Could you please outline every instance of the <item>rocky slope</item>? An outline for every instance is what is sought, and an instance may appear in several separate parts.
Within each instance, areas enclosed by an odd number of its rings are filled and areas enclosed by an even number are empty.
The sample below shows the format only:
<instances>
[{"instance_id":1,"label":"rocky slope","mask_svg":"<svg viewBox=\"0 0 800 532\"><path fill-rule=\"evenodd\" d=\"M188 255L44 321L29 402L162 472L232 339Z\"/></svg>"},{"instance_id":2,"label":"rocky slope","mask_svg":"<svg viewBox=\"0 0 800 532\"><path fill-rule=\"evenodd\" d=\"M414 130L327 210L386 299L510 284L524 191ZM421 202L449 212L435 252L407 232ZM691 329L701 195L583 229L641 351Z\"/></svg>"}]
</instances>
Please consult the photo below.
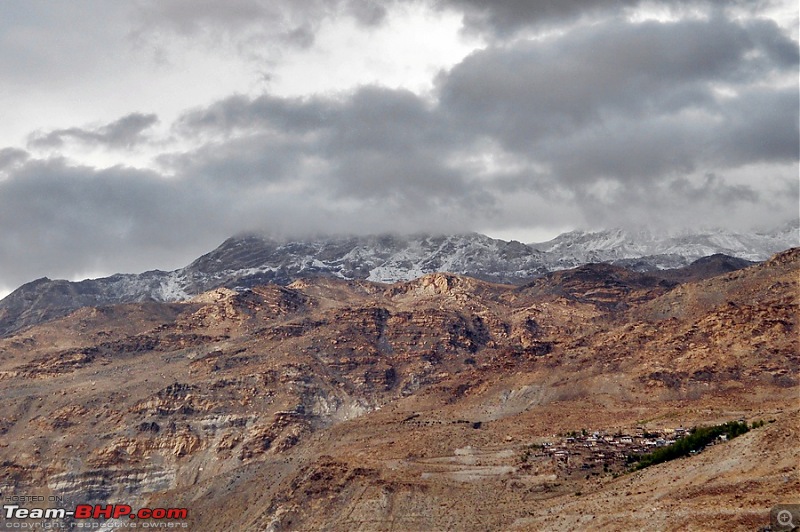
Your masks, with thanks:
<instances>
[{"instance_id":1,"label":"rocky slope","mask_svg":"<svg viewBox=\"0 0 800 532\"><path fill-rule=\"evenodd\" d=\"M181 303L142 303L84 308L0 340L0 492L63 497L63 505L118 502L138 506L190 508L187 524L194 530L311 530L558 529L582 527L617 530L653 523L660 529L753 529L767 524L769 508L799 489L796 446L800 357L797 331L800 250L792 249L756 266L712 276L705 269L696 281L664 279L614 266L596 265L550 274L524 286L496 284L464 276L437 273L395 284L317 277L241 290L218 288ZM697 456L624 475L624 457L572 448L564 455L544 452L545 444L563 446L565 433L585 430L611 435L715 423L736 419L774 421L729 443L717 445Z\"/></svg>"},{"instance_id":2,"label":"rocky slope","mask_svg":"<svg viewBox=\"0 0 800 532\"><path fill-rule=\"evenodd\" d=\"M257 236L234 237L184 268L169 272L152 271L141 274L119 274L104 278L73 282L43 278L24 285L0 301L0 336L68 313L83 306L146 301L181 301L216 287L246 288L270 282L285 285L299 278L322 275L344 279L389 282L414 279L428 273L449 272L491 281L520 284L550 272L594 262L610 262L640 271L652 271L683 267L700 258L715 253L725 253L740 260L730 259L728 267L739 268L748 264L745 260L764 260L774 253L798 244L797 226L788 226L773 233L756 235L717 232L673 237L661 237L642 232L634 234L619 230L596 233L567 233L548 243L532 245L493 239L477 234L438 236L424 235L402 236L331 237L295 242L280 242Z\"/></svg>"}]
</instances>

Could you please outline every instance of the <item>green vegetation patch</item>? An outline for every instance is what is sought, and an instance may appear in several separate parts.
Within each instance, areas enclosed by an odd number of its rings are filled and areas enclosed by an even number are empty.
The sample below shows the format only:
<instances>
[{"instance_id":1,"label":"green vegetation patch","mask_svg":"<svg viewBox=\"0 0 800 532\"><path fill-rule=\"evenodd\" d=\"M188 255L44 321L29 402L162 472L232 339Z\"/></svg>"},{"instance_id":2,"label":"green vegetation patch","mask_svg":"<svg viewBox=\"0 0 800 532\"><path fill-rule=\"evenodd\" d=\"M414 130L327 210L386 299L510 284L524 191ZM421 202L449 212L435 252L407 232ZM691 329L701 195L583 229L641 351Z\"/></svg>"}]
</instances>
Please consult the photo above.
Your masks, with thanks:
<instances>
[{"instance_id":1,"label":"green vegetation patch","mask_svg":"<svg viewBox=\"0 0 800 532\"><path fill-rule=\"evenodd\" d=\"M628 462L633 464L631 470L639 470L657 464L689 455L702 449L723 435L730 439L746 433L750 430L746 422L732 421L723 424L707 427L693 427L687 435L664 447L657 449L650 453L638 455L634 454L628 456ZM759 424L754 423L754 427L763 425L763 421Z\"/></svg>"}]
</instances>

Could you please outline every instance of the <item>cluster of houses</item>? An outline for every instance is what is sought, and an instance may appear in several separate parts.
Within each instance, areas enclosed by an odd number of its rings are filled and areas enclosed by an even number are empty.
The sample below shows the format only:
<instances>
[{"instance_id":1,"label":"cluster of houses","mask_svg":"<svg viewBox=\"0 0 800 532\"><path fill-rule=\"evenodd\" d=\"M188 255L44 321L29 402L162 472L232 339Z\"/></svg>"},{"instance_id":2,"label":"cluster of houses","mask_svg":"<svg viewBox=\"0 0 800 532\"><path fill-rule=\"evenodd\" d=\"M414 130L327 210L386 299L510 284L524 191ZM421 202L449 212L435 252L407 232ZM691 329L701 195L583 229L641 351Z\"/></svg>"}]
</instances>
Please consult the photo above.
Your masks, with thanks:
<instances>
[{"instance_id":1,"label":"cluster of houses","mask_svg":"<svg viewBox=\"0 0 800 532\"><path fill-rule=\"evenodd\" d=\"M569 472L590 474L594 468L600 468L607 473L617 473L629 468L629 455L641 455L651 452L655 449L669 445L688 433L688 429L681 427L668 429L648 430L639 427L630 434L619 432L612 434L600 431L573 433L542 443L534 457L553 459L559 467Z\"/></svg>"}]
</instances>

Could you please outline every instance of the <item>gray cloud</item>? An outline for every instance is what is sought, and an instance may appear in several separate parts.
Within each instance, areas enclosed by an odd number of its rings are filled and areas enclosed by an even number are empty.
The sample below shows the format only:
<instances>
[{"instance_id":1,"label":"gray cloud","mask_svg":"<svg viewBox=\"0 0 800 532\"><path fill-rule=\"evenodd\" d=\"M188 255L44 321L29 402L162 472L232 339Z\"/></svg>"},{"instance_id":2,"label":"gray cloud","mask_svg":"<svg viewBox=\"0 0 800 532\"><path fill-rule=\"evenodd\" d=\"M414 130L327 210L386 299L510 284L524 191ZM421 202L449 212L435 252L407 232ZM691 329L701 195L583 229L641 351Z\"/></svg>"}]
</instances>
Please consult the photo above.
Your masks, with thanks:
<instances>
[{"instance_id":1,"label":"gray cloud","mask_svg":"<svg viewBox=\"0 0 800 532\"><path fill-rule=\"evenodd\" d=\"M335 108L335 103L328 99L320 97L312 98L282 98L267 94L256 98L250 98L240 95L229 97L206 108L190 111L181 116L174 126L176 132L188 136L207 133L213 135L227 135L244 131L271 130L297 134L320 128L330 119L330 114Z\"/></svg>"},{"instance_id":2,"label":"gray cloud","mask_svg":"<svg viewBox=\"0 0 800 532\"><path fill-rule=\"evenodd\" d=\"M63 159L37 160L33 159L14 169L6 180L0 179L0 268L3 284L13 287L42 276L59 277L83 277L101 272L137 272L155 268L168 269L183 266L232 235L245 231L263 231L276 236L300 236L321 233L413 231L425 226L453 230L464 227L469 215L458 204L433 201L426 204L430 209L408 211L409 202L391 197L354 202L346 198L335 199L315 181L298 186L250 181L212 186L202 178L183 176L168 178L154 172L122 167L99 169L73 165Z\"/></svg>"},{"instance_id":3,"label":"gray cloud","mask_svg":"<svg viewBox=\"0 0 800 532\"><path fill-rule=\"evenodd\" d=\"M79 9L73 4L53 4L49 5L13 1L0 3L0 69L3 73L0 83L5 89L26 90L30 83L57 85L62 90L70 86L83 77L96 75L98 70L106 69L117 64L119 49L114 48L115 38L125 31L123 23L127 6L98 0L83 0ZM103 44L98 46L97 39L103 39Z\"/></svg>"},{"instance_id":4,"label":"gray cloud","mask_svg":"<svg viewBox=\"0 0 800 532\"><path fill-rule=\"evenodd\" d=\"M3 283L12 287L41 276L60 277L81 277L100 272L135 272L156 268L168 269L183 266L237 232L258 229L280 233L291 228L297 234L319 230L326 218L335 218L335 209L325 203L325 198L304 191L278 190L257 186L210 187L200 179L165 177L155 172L123 167L99 169L75 165L64 159L33 160L12 171L7 179L0 181L0 267Z\"/></svg>"},{"instance_id":5,"label":"gray cloud","mask_svg":"<svg viewBox=\"0 0 800 532\"><path fill-rule=\"evenodd\" d=\"M689 199L694 203L702 203L708 200L727 206L741 202L756 203L759 199L759 194L752 187L743 185L729 185L715 173L707 173L701 183L693 184L688 179L679 177L669 182L669 187L680 196Z\"/></svg>"},{"instance_id":6,"label":"gray cloud","mask_svg":"<svg viewBox=\"0 0 800 532\"><path fill-rule=\"evenodd\" d=\"M578 20L595 20L599 18L614 17L636 8L656 5L661 8L671 9L676 13L681 13L687 10L702 10L719 13L742 6L750 12L755 13L773 3L769 0L662 0L656 3L645 0L442 0L434 5L452 8L464 13L463 20L465 27L474 31L486 32L496 37L505 38L514 37L520 30L528 28L542 28L550 25Z\"/></svg>"},{"instance_id":7,"label":"gray cloud","mask_svg":"<svg viewBox=\"0 0 800 532\"><path fill-rule=\"evenodd\" d=\"M8 168L12 168L28 160L31 154L23 150L15 148L4 148L0 150L0 172Z\"/></svg>"},{"instance_id":8,"label":"gray cloud","mask_svg":"<svg viewBox=\"0 0 800 532\"><path fill-rule=\"evenodd\" d=\"M42 275L56 276L179 267L234 233L255 229L292 237L323 232L448 231L589 225L767 225L798 217L798 46L778 25L764 20L728 17L721 8L707 19L630 23L609 11L635 2L480 2L450 1L499 33L544 20L552 22L602 9L606 15L590 26L567 26L546 40L495 42L439 75L434 93L424 97L402 89L368 86L335 95L319 94L303 98L235 95L184 113L170 126L177 143L156 157L156 170L87 167L59 158L42 160L16 147L0 150L0 268L3 283L13 286ZM293 31L308 23L306 39L313 37L318 18L302 21L302 13L348 13L365 24L378 24L392 13L374 2L301 2L289 4L241 0L231 3L174 1L140 3L143 14L186 34L246 28ZM113 149L145 142L156 116L135 113L105 125L54 130L31 137L31 147L58 147L69 140Z\"/></svg>"},{"instance_id":9,"label":"gray cloud","mask_svg":"<svg viewBox=\"0 0 800 532\"><path fill-rule=\"evenodd\" d=\"M639 4L640 0L503 0L496 1L477 0L446 0L443 4L464 12L464 24L469 28L485 31L491 31L499 35L509 35L527 26L584 16L591 16L605 10L617 10Z\"/></svg>"},{"instance_id":10,"label":"gray cloud","mask_svg":"<svg viewBox=\"0 0 800 532\"><path fill-rule=\"evenodd\" d=\"M715 177L714 186L695 187L679 186L684 175L701 175L755 163L796 164L798 140L796 87L774 88L761 84L762 79L797 71L798 58L788 39L775 24L715 18L668 23L633 24L612 20L545 42L524 42L476 52L439 79L438 102L432 103L405 91L364 88L345 98L280 99L270 95L250 100L238 96L182 117L181 129L218 137L244 136L255 153L291 153L296 165L279 167L263 165L264 179L307 179L310 186L331 190L337 197L361 201L390 198L410 213L454 201L474 210L474 220L489 219L510 193L536 190L540 196L571 197L591 211L598 205L616 213L635 212L626 207L633 198L613 194L600 202L594 190L603 183L634 185L640 206L649 193L657 198L666 182L671 200L726 204L756 201L757 193L750 187L726 183L726 177ZM517 169L487 169L463 160L472 148L476 149L489 138L515 157ZM215 171L240 164L224 158L214 162ZM302 161L316 160L315 172L304 174ZM185 156L204 165L198 153ZM241 145L241 137L228 145ZM718 86L733 93L718 92Z\"/></svg>"},{"instance_id":11,"label":"gray cloud","mask_svg":"<svg viewBox=\"0 0 800 532\"><path fill-rule=\"evenodd\" d=\"M756 86L742 90L735 104L722 106L721 113L725 120L723 124L714 131L716 137L708 140L718 165L736 165L750 162L773 161L796 162L800 154L800 131L798 131L798 117L800 117L800 101L798 101L798 86L774 89Z\"/></svg>"},{"instance_id":12,"label":"gray cloud","mask_svg":"<svg viewBox=\"0 0 800 532\"><path fill-rule=\"evenodd\" d=\"M317 31L322 22L343 15L351 17L364 26L379 26L387 16L387 6L393 2L380 2L373 0L251 0L206 1L200 2L192 0L140 0L136 5L140 22L134 34L139 37L161 31L175 32L188 37L204 36L212 40L223 39L243 45L242 51L249 55L253 54L253 45L280 44L306 49L314 43ZM263 57L258 52L255 57Z\"/></svg>"},{"instance_id":13,"label":"gray cloud","mask_svg":"<svg viewBox=\"0 0 800 532\"><path fill-rule=\"evenodd\" d=\"M327 190L336 197L365 200L392 197L405 201L405 207L425 208L427 201L463 201L476 198L458 171L444 164L442 155L454 147L460 139L421 98L407 91L365 87L355 92L345 101L333 98L285 99L267 96L250 100L237 96L216 104L206 110L189 113L180 120L177 130L187 134L231 139L213 142L194 152L174 156L164 161L193 175L218 176L236 174L248 180L259 179L264 182L311 179L315 187Z\"/></svg>"},{"instance_id":14,"label":"gray cloud","mask_svg":"<svg viewBox=\"0 0 800 532\"><path fill-rule=\"evenodd\" d=\"M426 5L435 9L450 9L463 15L463 23L466 29L487 33L500 38L514 37L518 31L527 28L541 28L582 19L587 20L618 16L632 9L654 4L647 0L366 0L245 0L196 2L191 0L141 0L136 4L142 23L139 31L144 33L157 29L165 29L188 35L221 33L234 38L253 32L265 39L281 38L290 43L301 33L305 36L296 42L307 47L321 21L343 15L350 16L364 26L378 26L386 20L395 6ZM656 3L659 7L672 9L677 14L700 9L710 13L721 13L741 7L754 14L774 3L773 0L662 0Z\"/></svg>"},{"instance_id":15,"label":"gray cloud","mask_svg":"<svg viewBox=\"0 0 800 532\"><path fill-rule=\"evenodd\" d=\"M206 187L234 187L267 185L285 182L293 178L300 179L303 159L309 150L295 139L280 139L267 133L254 133L254 134L221 142L212 142L205 144L202 148L188 152L167 154L160 157L161 164L182 176L186 176Z\"/></svg>"},{"instance_id":16,"label":"gray cloud","mask_svg":"<svg viewBox=\"0 0 800 532\"><path fill-rule=\"evenodd\" d=\"M181 0L151 1L145 0L137 3L137 8L144 25L157 28L166 27L185 34L191 34L209 30L215 27L227 28L233 31L265 20L270 22L279 17L280 3L251 0L208 1L198 2L191 0Z\"/></svg>"},{"instance_id":17,"label":"gray cloud","mask_svg":"<svg viewBox=\"0 0 800 532\"><path fill-rule=\"evenodd\" d=\"M705 165L726 167L762 160L792 161L797 159L797 88L760 87L760 81L774 74L790 74L797 71L797 55L785 53L783 43L789 41L775 26L739 24L724 18L705 21L629 24L607 22L575 36L570 35L544 43L528 43L476 52L440 80L441 106L461 128L498 139L506 149L538 161L552 169L554 179L579 185L600 177L627 180L656 179L668 172L690 172ZM735 96L719 95L717 86L734 90Z\"/></svg>"},{"instance_id":18,"label":"gray cloud","mask_svg":"<svg viewBox=\"0 0 800 532\"><path fill-rule=\"evenodd\" d=\"M358 22L365 26L376 26L383 22L387 16L388 12L386 6L392 2L383 2L376 0L349 0L346 4L347 12L353 16Z\"/></svg>"},{"instance_id":19,"label":"gray cloud","mask_svg":"<svg viewBox=\"0 0 800 532\"><path fill-rule=\"evenodd\" d=\"M55 148L63 146L65 140L73 140L92 145L102 145L112 148L129 148L146 140L144 132L158 122L157 116L153 114L132 113L106 125L90 128L74 128L59 129L44 133L34 134L29 140L29 146L39 148Z\"/></svg>"},{"instance_id":20,"label":"gray cloud","mask_svg":"<svg viewBox=\"0 0 800 532\"><path fill-rule=\"evenodd\" d=\"M528 149L538 138L569 133L576 129L603 122L606 116L640 118L644 116L672 115L686 109L712 107L715 101L713 84L752 82L775 70L796 68L797 58L772 53L771 49L759 48L746 27L724 18L703 22L624 24L609 22L544 43L524 42L512 47L495 48L477 52L463 61L441 83L442 104L454 112L491 128L492 134L521 149ZM775 40L783 36L774 28Z\"/></svg>"},{"instance_id":21,"label":"gray cloud","mask_svg":"<svg viewBox=\"0 0 800 532\"><path fill-rule=\"evenodd\" d=\"M127 263L134 267L148 269L166 259L168 246L191 247L188 212L184 209L183 195L174 184L153 173L123 168L100 170L84 167L71 166L62 159L31 160L11 173L8 179L0 181L0 259L4 282L14 285L44 275L70 276L91 273Z\"/></svg>"}]
</instances>

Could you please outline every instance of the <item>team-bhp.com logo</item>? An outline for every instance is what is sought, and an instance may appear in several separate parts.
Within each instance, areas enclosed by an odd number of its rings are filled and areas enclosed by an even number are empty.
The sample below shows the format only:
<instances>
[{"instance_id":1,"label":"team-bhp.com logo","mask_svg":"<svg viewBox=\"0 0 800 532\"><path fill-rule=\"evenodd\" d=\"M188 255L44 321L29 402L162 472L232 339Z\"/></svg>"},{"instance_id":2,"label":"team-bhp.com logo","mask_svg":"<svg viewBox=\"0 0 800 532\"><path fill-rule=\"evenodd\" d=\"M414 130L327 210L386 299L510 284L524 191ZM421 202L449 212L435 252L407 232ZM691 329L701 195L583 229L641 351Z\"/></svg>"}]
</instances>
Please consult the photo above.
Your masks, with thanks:
<instances>
[{"instance_id":1,"label":"team-bhp.com logo","mask_svg":"<svg viewBox=\"0 0 800 532\"><path fill-rule=\"evenodd\" d=\"M75 519L87 519L112 518L117 519L125 517L132 519L155 519L153 520L168 519L173 520L186 519L189 511L185 508L172 508L168 509L160 508L144 508L134 512L129 505L78 505L75 510Z\"/></svg>"},{"instance_id":2,"label":"team-bhp.com logo","mask_svg":"<svg viewBox=\"0 0 800 532\"><path fill-rule=\"evenodd\" d=\"M121 519L125 518L134 519L163 520L185 520L188 516L188 508L143 508L134 511L130 505L91 505L85 504L77 505L74 511L69 511L62 508L24 508L19 505L7 504L3 506L4 518L9 519L59 519L72 518L76 520L85 519Z\"/></svg>"}]
</instances>

